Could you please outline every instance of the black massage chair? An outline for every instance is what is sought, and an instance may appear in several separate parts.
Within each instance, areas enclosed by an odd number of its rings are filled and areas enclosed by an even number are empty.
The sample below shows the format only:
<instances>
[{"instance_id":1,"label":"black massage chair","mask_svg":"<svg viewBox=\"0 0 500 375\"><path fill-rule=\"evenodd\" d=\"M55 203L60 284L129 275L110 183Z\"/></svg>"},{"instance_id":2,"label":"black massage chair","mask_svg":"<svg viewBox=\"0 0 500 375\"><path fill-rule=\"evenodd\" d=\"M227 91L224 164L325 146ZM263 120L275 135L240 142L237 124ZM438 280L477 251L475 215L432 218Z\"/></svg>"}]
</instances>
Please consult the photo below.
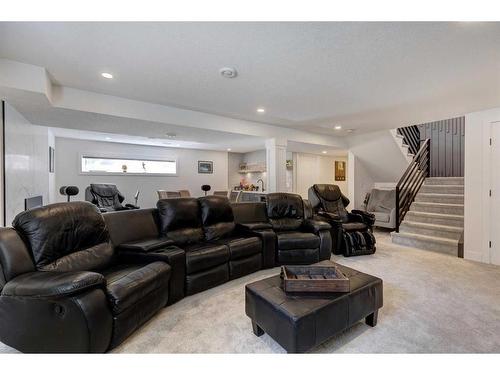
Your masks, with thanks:
<instances>
[{"instance_id":1,"label":"black massage chair","mask_svg":"<svg viewBox=\"0 0 500 375\"><path fill-rule=\"evenodd\" d=\"M135 209L139 209L140 207L130 204L122 204L125 198L120 192L114 184L92 184L86 188L85 193L85 200L94 204L98 207L101 212L119 211L124 210Z\"/></svg>"},{"instance_id":2,"label":"black massage chair","mask_svg":"<svg viewBox=\"0 0 500 375\"><path fill-rule=\"evenodd\" d=\"M348 198L342 193L337 185L329 184L316 184L308 189L308 199L312 206L315 217L319 220L323 220L327 222L331 225L331 234L333 243L332 250L334 254L341 254L345 256L366 255L375 253L376 249L375 245L376 241L373 235L372 230L375 220L374 215L362 210L353 210L349 213L346 209L350 202Z\"/></svg>"}]
</instances>

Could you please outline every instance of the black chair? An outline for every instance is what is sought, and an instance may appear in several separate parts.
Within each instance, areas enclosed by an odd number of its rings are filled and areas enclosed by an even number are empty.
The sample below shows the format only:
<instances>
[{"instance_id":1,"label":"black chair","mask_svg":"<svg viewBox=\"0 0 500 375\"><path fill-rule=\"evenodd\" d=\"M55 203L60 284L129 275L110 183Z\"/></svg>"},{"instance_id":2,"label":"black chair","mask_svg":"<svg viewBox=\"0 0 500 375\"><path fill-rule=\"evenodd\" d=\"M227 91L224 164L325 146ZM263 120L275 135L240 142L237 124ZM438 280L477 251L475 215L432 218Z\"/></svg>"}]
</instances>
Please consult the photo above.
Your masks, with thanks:
<instances>
[{"instance_id":1,"label":"black chair","mask_svg":"<svg viewBox=\"0 0 500 375\"><path fill-rule=\"evenodd\" d=\"M85 193L85 200L90 202L94 204L99 208L101 212L105 212L125 210L134 209L139 209L140 207L130 204L122 204L125 198L120 192L114 184L92 184L86 188Z\"/></svg>"},{"instance_id":2,"label":"black chair","mask_svg":"<svg viewBox=\"0 0 500 375\"><path fill-rule=\"evenodd\" d=\"M330 231L331 227L327 222L314 220L307 218L303 200L300 195L288 193L272 193L267 195L267 216L272 227L276 235L277 264L309 264L316 263L322 260L330 259L331 255L332 244Z\"/></svg>"},{"instance_id":3,"label":"black chair","mask_svg":"<svg viewBox=\"0 0 500 375\"><path fill-rule=\"evenodd\" d=\"M204 191L206 197L208 191L212 190L211 189L211 186L209 185L202 185L201 188L202 191Z\"/></svg>"},{"instance_id":4,"label":"black chair","mask_svg":"<svg viewBox=\"0 0 500 375\"><path fill-rule=\"evenodd\" d=\"M62 186L59 191L61 195L67 196L67 202L70 202L71 196L75 196L79 194L79 188L76 186Z\"/></svg>"},{"instance_id":5,"label":"black chair","mask_svg":"<svg viewBox=\"0 0 500 375\"><path fill-rule=\"evenodd\" d=\"M350 202L348 198L342 193L337 185L329 184L316 184L308 189L308 198L313 208L313 212L316 218L327 221L331 226L331 234L333 242L333 253L347 256L372 254L376 251L375 242L376 242L372 232L372 228L375 221L374 215L362 210L353 210L349 213L346 208Z\"/></svg>"}]
</instances>

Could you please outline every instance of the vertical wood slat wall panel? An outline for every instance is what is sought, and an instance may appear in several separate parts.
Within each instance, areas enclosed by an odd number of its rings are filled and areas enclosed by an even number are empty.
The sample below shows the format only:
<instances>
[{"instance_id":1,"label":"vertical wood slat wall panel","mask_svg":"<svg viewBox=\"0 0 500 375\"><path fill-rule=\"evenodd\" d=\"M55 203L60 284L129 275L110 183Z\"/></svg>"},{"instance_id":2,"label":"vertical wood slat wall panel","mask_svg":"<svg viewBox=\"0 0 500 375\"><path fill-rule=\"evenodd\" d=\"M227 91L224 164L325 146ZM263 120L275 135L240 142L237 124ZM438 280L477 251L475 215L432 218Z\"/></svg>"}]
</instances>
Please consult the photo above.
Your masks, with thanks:
<instances>
[{"instance_id":1,"label":"vertical wood slat wall panel","mask_svg":"<svg viewBox=\"0 0 500 375\"><path fill-rule=\"evenodd\" d=\"M460 117L451 119L432 122L418 125L420 132L420 137L421 141L429 138L431 143L430 177L464 177L464 156L465 134L465 117Z\"/></svg>"}]
</instances>

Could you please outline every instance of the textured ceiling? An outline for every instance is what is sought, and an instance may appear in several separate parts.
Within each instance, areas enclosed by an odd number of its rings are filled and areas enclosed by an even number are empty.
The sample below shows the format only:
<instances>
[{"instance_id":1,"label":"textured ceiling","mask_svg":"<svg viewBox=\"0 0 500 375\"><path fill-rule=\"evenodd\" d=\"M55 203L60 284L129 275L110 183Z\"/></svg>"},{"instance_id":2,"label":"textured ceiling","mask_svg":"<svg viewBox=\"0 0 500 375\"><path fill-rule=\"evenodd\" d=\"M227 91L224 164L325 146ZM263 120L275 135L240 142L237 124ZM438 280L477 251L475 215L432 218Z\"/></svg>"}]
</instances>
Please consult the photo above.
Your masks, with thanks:
<instances>
[{"instance_id":1,"label":"textured ceiling","mask_svg":"<svg viewBox=\"0 0 500 375\"><path fill-rule=\"evenodd\" d=\"M363 23L0 23L0 57L45 67L57 84L91 91L266 123L303 129L326 134L336 134L332 129L334 124L341 123L343 128L368 129L386 128L461 114L500 105L500 23ZM240 75L234 79L223 79L217 71L224 66L235 67ZM114 80L106 80L99 75L105 71L114 74ZM266 108L266 113L260 116L255 110L261 106Z\"/></svg>"}]
</instances>

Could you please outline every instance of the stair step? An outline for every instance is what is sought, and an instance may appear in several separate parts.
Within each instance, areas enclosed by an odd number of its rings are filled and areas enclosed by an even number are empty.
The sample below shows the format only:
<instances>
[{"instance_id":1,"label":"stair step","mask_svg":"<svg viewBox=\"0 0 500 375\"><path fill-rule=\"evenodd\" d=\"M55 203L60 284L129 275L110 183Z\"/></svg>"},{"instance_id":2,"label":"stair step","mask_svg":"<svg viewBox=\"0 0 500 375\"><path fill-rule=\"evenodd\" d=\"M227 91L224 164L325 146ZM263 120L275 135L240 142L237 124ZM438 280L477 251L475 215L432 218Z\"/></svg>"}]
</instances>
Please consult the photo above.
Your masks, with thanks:
<instances>
[{"instance_id":1,"label":"stair step","mask_svg":"<svg viewBox=\"0 0 500 375\"><path fill-rule=\"evenodd\" d=\"M464 178L462 177L429 177L425 179L425 184L430 185L464 185Z\"/></svg>"},{"instance_id":2,"label":"stair step","mask_svg":"<svg viewBox=\"0 0 500 375\"><path fill-rule=\"evenodd\" d=\"M458 240L455 240L446 238L422 235L420 234L406 233L402 233L392 232L391 234L392 242L400 245L409 246L426 250L430 250L446 254L457 256L458 250Z\"/></svg>"},{"instance_id":3,"label":"stair step","mask_svg":"<svg viewBox=\"0 0 500 375\"><path fill-rule=\"evenodd\" d=\"M444 185L430 184L428 185L424 183L420 189L419 192L424 193L430 193L451 194L464 194L464 186L462 185Z\"/></svg>"},{"instance_id":4,"label":"stair step","mask_svg":"<svg viewBox=\"0 0 500 375\"><path fill-rule=\"evenodd\" d=\"M414 222L419 222L433 224L452 226L459 227L463 228L464 219L464 215L456 215L436 213L425 212L413 211L408 211L404 218L406 220Z\"/></svg>"},{"instance_id":5,"label":"stair step","mask_svg":"<svg viewBox=\"0 0 500 375\"><path fill-rule=\"evenodd\" d=\"M445 214L460 215L464 215L464 204L437 203L433 203L416 201L411 204L410 210L421 212L440 213Z\"/></svg>"},{"instance_id":6,"label":"stair step","mask_svg":"<svg viewBox=\"0 0 500 375\"><path fill-rule=\"evenodd\" d=\"M400 233L410 233L423 235L427 236L438 237L446 238L455 240L459 240L463 232L463 228L459 227L449 226L445 225L433 224L418 222L414 222L405 220L400 227Z\"/></svg>"},{"instance_id":7,"label":"stair step","mask_svg":"<svg viewBox=\"0 0 500 375\"><path fill-rule=\"evenodd\" d=\"M464 194L447 194L425 193L420 192L416 195L415 200L417 202L442 203L459 204L463 204L464 200Z\"/></svg>"}]
</instances>

